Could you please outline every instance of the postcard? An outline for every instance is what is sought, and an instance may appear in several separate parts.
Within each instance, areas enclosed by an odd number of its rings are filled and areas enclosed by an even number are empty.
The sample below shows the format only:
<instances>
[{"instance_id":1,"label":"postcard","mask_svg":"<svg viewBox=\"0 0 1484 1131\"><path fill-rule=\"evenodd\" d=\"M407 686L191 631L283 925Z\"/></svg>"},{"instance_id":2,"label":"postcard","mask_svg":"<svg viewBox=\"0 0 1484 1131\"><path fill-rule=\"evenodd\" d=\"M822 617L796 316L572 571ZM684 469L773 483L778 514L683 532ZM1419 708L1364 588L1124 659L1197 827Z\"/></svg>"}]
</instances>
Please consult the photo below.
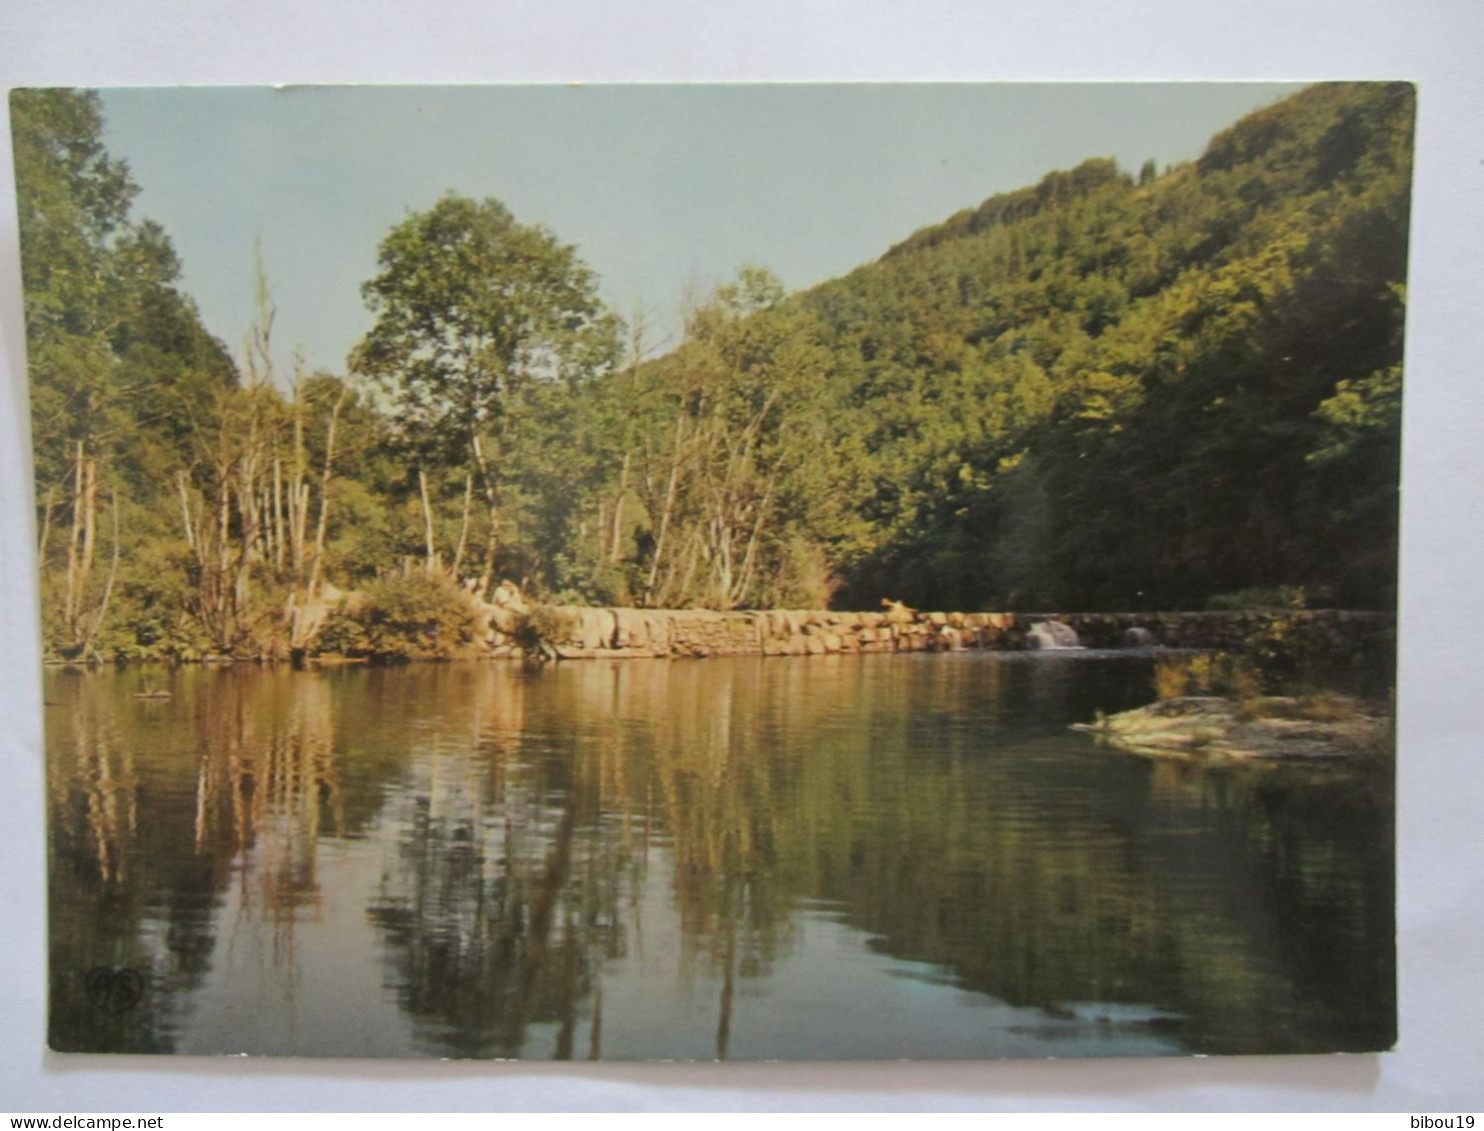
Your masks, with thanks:
<instances>
[{"instance_id":1,"label":"postcard","mask_svg":"<svg viewBox=\"0 0 1484 1131\"><path fill-rule=\"evenodd\" d=\"M1415 89L1409 83L1366 82L25 89L11 92L32 419L47 748L50 1044L56 1051L495 1059L870 1060L1370 1052L1395 1043L1394 718L1399 449Z\"/></svg>"}]
</instances>

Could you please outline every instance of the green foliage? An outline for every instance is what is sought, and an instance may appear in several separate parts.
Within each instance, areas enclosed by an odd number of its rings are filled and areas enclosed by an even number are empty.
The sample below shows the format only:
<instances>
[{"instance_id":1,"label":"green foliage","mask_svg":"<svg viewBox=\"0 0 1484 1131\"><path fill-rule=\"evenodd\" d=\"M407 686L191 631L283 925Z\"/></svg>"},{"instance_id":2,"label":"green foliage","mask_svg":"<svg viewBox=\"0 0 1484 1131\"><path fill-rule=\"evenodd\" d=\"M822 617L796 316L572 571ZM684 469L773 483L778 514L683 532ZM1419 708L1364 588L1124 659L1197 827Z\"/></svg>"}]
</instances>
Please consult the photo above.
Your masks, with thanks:
<instances>
[{"instance_id":1,"label":"green foliage","mask_svg":"<svg viewBox=\"0 0 1484 1131\"><path fill-rule=\"evenodd\" d=\"M838 429L854 442L840 452L866 490L852 507L869 525L860 554L837 559L846 603L866 606L883 592L936 607L1200 608L1213 593L1298 586L1348 606L1388 607L1394 599L1399 399L1413 94L1404 84L1319 85L1245 120L1216 138L1202 161L1133 183L1093 162L914 235L881 260L800 297L819 318L847 391Z\"/></svg>"},{"instance_id":2,"label":"green foliage","mask_svg":"<svg viewBox=\"0 0 1484 1131\"><path fill-rule=\"evenodd\" d=\"M183 546L162 540L143 543L129 559L114 592L112 610L98 639L99 653L113 660L163 659L187 662L200 659L216 650L197 620L190 615L192 599Z\"/></svg>"},{"instance_id":3,"label":"green foliage","mask_svg":"<svg viewBox=\"0 0 1484 1131\"><path fill-rule=\"evenodd\" d=\"M196 655L201 635L186 620L188 581L162 516L172 513L172 477L190 461L190 431L215 396L235 382L235 371L223 348L203 328L192 302L175 288L181 267L162 228L129 215L136 188L125 165L105 152L99 98L91 92L52 89L11 92L37 493L44 639L48 654L73 658ZM113 529L110 514L126 515L119 533Z\"/></svg>"},{"instance_id":4,"label":"green foliage","mask_svg":"<svg viewBox=\"0 0 1484 1131\"><path fill-rule=\"evenodd\" d=\"M520 444L522 421L541 384L577 387L611 363L617 351L617 322L596 297L596 280L570 247L539 226L522 225L495 199L478 202L450 194L428 211L411 217L391 231L380 247L377 275L365 284L362 293L377 322L351 355L351 368L376 380L391 397L399 442L411 463L439 467L462 466L479 488L485 514L484 584L494 581L506 500L529 448Z\"/></svg>"},{"instance_id":5,"label":"green foliage","mask_svg":"<svg viewBox=\"0 0 1484 1131\"><path fill-rule=\"evenodd\" d=\"M784 299L778 279L762 269L744 268L734 283L721 287L689 316L685 341L674 352L638 373L649 430L629 441L633 487L644 514L635 536L639 600L651 606L695 605L719 608L774 605L793 599L807 604L824 605L834 584L817 551L850 539L848 466L838 458L845 439L838 432L834 361L813 315Z\"/></svg>"},{"instance_id":6,"label":"green foliage","mask_svg":"<svg viewBox=\"0 0 1484 1131\"><path fill-rule=\"evenodd\" d=\"M1295 693L1333 685L1332 670L1338 666L1335 645L1328 637L1327 626L1293 616L1277 616L1266 620L1250 632L1243 645L1243 654L1262 673L1266 688L1275 693Z\"/></svg>"},{"instance_id":7,"label":"green foliage","mask_svg":"<svg viewBox=\"0 0 1484 1131\"><path fill-rule=\"evenodd\" d=\"M13 98L47 641L51 655L283 655L285 600L326 583L369 592L364 608L336 616L321 647L364 656L449 655L462 647L460 580L511 577L538 600L649 606L876 606L884 594L923 608L1300 608L1307 604L1389 608L1393 602L1413 90L1404 84L1320 84L1223 130L1197 163L1132 177L1102 157L993 198L904 239L873 264L792 297L768 271L750 266L688 310L683 341L656 357L636 314L621 363L620 328L575 249L493 201L449 196L388 232L363 295L376 320L350 361L383 395L373 399L334 375L295 373L292 392L272 373L267 289L243 379L176 285L180 268L164 230L129 213L136 186L103 146L99 99L81 91L18 91ZM1274 628L1250 650L1294 678L1310 664L1301 635ZM113 570L112 506L124 516Z\"/></svg>"},{"instance_id":8,"label":"green foliage","mask_svg":"<svg viewBox=\"0 0 1484 1131\"><path fill-rule=\"evenodd\" d=\"M1301 695L1338 691L1368 699L1384 697L1395 684L1395 631L1393 626L1379 626L1371 633L1338 634L1327 620L1308 618L1296 611L1262 618L1249 632L1238 653L1261 675L1264 690L1270 694Z\"/></svg>"},{"instance_id":9,"label":"green foliage","mask_svg":"<svg viewBox=\"0 0 1484 1131\"><path fill-rule=\"evenodd\" d=\"M381 578L368 585L358 600L332 613L316 641L316 652L385 661L448 660L467 653L476 638L477 626L474 610L466 596L445 579L416 571Z\"/></svg>"},{"instance_id":10,"label":"green foliage","mask_svg":"<svg viewBox=\"0 0 1484 1131\"><path fill-rule=\"evenodd\" d=\"M536 605L519 612L515 616L509 634L516 645L528 659L551 659L556 644L565 641L569 636L573 627L571 617L549 606Z\"/></svg>"},{"instance_id":11,"label":"green foliage","mask_svg":"<svg viewBox=\"0 0 1484 1131\"><path fill-rule=\"evenodd\" d=\"M1267 609L1303 609L1309 606L1309 594L1301 587L1279 587L1269 589L1255 588L1214 595L1206 601L1206 609L1214 611L1233 611Z\"/></svg>"},{"instance_id":12,"label":"green foliage","mask_svg":"<svg viewBox=\"0 0 1484 1131\"><path fill-rule=\"evenodd\" d=\"M1157 659L1153 679L1153 688L1158 699L1164 700L1188 696L1220 696L1232 699L1241 704L1250 704L1263 693L1262 672L1252 658L1244 654L1217 652L1163 656Z\"/></svg>"}]
</instances>

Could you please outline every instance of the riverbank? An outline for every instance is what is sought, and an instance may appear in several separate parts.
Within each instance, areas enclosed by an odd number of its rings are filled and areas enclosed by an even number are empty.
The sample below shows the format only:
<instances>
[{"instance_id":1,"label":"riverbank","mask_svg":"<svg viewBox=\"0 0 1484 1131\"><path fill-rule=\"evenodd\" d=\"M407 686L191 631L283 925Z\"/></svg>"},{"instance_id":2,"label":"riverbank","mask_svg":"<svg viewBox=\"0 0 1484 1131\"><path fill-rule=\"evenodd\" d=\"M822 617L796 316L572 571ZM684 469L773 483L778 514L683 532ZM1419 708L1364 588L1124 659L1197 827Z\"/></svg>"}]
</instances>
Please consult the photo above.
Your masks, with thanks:
<instances>
[{"instance_id":1,"label":"riverbank","mask_svg":"<svg viewBox=\"0 0 1484 1131\"><path fill-rule=\"evenodd\" d=\"M519 659L535 653L549 660L681 658L757 655L771 657L839 654L981 650L1012 651L1046 648L1117 649L1147 647L1204 650L1234 650L1249 647L1254 640L1303 640L1305 649L1324 657L1374 652L1379 641L1388 646L1396 622L1392 614L1361 610L1262 610L1186 612L923 612L891 602L880 611L655 609L486 603L466 595L457 603L467 626L458 639L434 639L443 634L431 618L424 627L421 613L403 617L397 635L428 642L425 651L392 653L362 637L352 649L332 626L367 614L361 594L330 589L323 598L289 603L284 615L287 637L306 642L293 652L239 656L204 652L188 662L223 664L289 659L322 665L416 659ZM78 666L78 661L48 660L49 666ZM187 658L164 656L166 662L186 662Z\"/></svg>"}]
</instances>

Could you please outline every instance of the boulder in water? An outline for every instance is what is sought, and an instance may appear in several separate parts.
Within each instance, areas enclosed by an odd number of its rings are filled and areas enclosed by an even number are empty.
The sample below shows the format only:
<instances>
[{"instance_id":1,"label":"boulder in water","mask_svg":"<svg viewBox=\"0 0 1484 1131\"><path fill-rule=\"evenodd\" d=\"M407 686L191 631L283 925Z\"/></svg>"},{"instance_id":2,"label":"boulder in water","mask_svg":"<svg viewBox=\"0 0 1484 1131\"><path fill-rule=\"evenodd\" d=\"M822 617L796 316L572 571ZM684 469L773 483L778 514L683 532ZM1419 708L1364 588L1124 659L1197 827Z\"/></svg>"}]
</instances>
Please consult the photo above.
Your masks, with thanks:
<instances>
[{"instance_id":1,"label":"boulder in water","mask_svg":"<svg viewBox=\"0 0 1484 1131\"><path fill-rule=\"evenodd\" d=\"M1149 755L1217 757L1238 760L1325 759L1370 754L1389 747L1391 722L1385 708L1331 695L1311 703L1287 697L1266 697L1242 704L1223 697L1188 696L1168 699L1101 719L1096 724L1074 724L1074 728L1099 734L1124 750Z\"/></svg>"}]
</instances>

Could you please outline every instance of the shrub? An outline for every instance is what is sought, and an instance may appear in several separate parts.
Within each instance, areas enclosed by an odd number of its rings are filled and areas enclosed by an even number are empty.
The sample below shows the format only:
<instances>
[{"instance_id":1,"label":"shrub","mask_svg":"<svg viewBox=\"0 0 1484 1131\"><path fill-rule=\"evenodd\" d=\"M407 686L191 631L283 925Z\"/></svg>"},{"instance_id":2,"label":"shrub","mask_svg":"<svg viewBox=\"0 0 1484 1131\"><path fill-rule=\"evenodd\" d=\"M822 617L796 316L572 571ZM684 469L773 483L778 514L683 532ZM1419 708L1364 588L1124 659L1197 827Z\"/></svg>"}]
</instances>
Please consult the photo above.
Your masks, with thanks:
<instances>
[{"instance_id":1,"label":"shrub","mask_svg":"<svg viewBox=\"0 0 1484 1131\"><path fill-rule=\"evenodd\" d=\"M510 636L528 659L538 661L553 658L555 643L566 640L570 636L573 625L570 617L549 606L533 606L517 614Z\"/></svg>"},{"instance_id":2,"label":"shrub","mask_svg":"<svg viewBox=\"0 0 1484 1131\"><path fill-rule=\"evenodd\" d=\"M1309 606L1309 594L1304 588L1285 586L1273 588L1252 588L1214 595L1207 600L1206 608L1211 611L1236 611L1278 609L1299 610Z\"/></svg>"},{"instance_id":3,"label":"shrub","mask_svg":"<svg viewBox=\"0 0 1484 1131\"><path fill-rule=\"evenodd\" d=\"M1248 656L1232 653L1201 653L1162 657L1156 661L1153 680L1155 695L1161 700L1193 695L1215 695L1230 698L1241 704L1250 704L1262 694L1262 687L1259 670Z\"/></svg>"},{"instance_id":4,"label":"shrub","mask_svg":"<svg viewBox=\"0 0 1484 1131\"><path fill-rule=\"evenodd\" d=\"M1261 675L1266 691L1276 694L1293 694L1331 687L1339 675L1339 669L1348 659L1349 649L1342 640L1332 637L1327 626L1320 622L1309 622L1295 616L1277 616L1251 630L1244 642L1243 653Z\"/></svg>"},{"instance_id":5,"label":"shrub","mask_svg":"<svg viewBox=\"0 0 1484 1131\"><path fill-rule=\"evenodd\" d=\"M462 592L448 579L417 572L380 578L366 587L359 601L348 603L329 617L316 643L316 651L387 661L450 659L469 651L476 640L477 622L473 608Z\"/></svg>"}]
</instances>

